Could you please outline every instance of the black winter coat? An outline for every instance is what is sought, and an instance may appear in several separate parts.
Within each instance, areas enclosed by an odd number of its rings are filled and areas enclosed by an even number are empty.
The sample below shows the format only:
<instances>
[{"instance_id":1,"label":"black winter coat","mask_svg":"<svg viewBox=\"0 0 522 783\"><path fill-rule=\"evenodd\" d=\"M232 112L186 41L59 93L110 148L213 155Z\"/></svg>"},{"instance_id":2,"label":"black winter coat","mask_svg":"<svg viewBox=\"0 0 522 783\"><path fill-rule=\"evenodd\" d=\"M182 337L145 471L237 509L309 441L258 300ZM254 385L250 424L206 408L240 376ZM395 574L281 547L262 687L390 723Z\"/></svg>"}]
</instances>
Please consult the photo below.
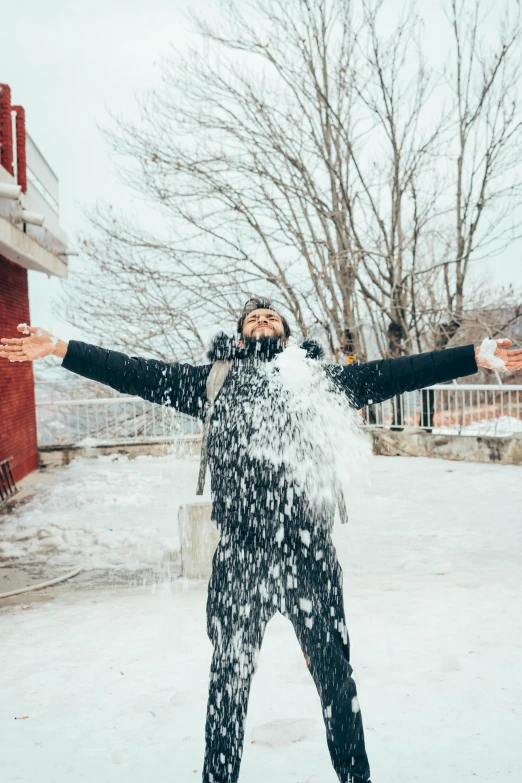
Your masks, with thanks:
<instances>
[{"instance_id":1,"label":"black winter coat","mask_svg":"<svg viewBox=\"0 0 522 783\"><path fill-rule=\"evenodd\" d=\"M216 400L210 427L208 449L214 519L222 532L252 539L273 539L275 532L283 525L286 531L298 537L300 529L330 529L333 522L333 512L318 511L289 480L283 466L276 467L268 461L250 456L248 447L252 426L252 413L263 379L258 358L241 357L224 336L215 341L208 359L232 359L232 368ZM206 383L212 364L200 366L178 363L169 364L155 360L134 357L72 340L62 364L66 369L107 385L121 392L138 396L156 403L171 406L192 417L203 418L205 413ZM380 402L400 394L475 373L477 369L473 345L411 356L349 365L322 365L338 393L346 394L353 408L359 409L368 404ZM313 344L305 344L309 356L320 358Z\"/></svg>"}]
</instances>

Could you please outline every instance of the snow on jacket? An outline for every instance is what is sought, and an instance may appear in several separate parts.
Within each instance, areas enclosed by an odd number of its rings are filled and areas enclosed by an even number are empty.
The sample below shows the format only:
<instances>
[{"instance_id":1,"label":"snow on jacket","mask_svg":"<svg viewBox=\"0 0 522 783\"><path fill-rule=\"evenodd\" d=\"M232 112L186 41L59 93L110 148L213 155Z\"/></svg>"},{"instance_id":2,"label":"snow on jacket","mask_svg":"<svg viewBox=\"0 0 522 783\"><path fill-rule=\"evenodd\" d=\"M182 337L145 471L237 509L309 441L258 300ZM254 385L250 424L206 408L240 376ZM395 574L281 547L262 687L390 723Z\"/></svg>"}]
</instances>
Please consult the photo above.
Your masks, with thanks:
<instances>
[{"instance_id":1,"label":"snow on jacket","mask_svg":"<svg viewBox=\"0 0 522 783\"><path fill-rule=\"evenodd\" d=\"M257 539L272 539L279 529L285 529L297 536L300 530L323 528L329 530L333 523L333 506L317 506L296 482L287 467L252 451L252 443L263 439L263 422L259 422L259 409L263 402L268 448L274 436L273 417L278 421L282 436L291 438L296 426L286 414L287 398L281 393L271 396L267 383L266 360L256 356L245 357L230 338L220 334L214 341L208 355L211 364L196 366L134 357L72 340L62 364L66 369L109 386L121 392L139 396L152 402L173 407L186 415L203 419L205 414L206 382L215 359L231 360L231 369L215 403L209 430L208 454L211 477L212 514L221 531ZM352 407L358 410L367 404L380 402L400 394L475 373L477 369L473 344L411 356L347 365L321 364L321 370L337 393L344 394ZM320 360L323 352L317 344L308 342L302 345L308 358Z\"/></svg>"}]
</instances>

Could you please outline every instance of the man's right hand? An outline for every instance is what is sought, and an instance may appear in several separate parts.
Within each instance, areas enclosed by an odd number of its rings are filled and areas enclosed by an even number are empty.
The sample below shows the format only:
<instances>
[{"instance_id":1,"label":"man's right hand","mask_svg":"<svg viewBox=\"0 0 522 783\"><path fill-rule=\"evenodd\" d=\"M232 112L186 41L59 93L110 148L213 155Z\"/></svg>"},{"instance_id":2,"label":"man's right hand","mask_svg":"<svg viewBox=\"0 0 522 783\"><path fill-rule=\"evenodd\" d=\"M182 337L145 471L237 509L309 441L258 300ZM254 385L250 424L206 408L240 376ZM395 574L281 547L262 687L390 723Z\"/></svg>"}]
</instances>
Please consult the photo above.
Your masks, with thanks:
<instances>
[{"instance_id":1,"label":"man's right hand","mask_svg":"<svg viewBox=\"0 0 522 783\"><path fill-rule=\"evenodd\" d=\"M0 341L1 344L0 357L13 361L21 362L26 361L32 361L50 355L54 355L64 358L67 351L67 344L60 340L54 337L48 332L38 327L34 327L24 324L19 324L17 330L26 336L15 338L2 338Z\"/></svg>"}]
</instances>

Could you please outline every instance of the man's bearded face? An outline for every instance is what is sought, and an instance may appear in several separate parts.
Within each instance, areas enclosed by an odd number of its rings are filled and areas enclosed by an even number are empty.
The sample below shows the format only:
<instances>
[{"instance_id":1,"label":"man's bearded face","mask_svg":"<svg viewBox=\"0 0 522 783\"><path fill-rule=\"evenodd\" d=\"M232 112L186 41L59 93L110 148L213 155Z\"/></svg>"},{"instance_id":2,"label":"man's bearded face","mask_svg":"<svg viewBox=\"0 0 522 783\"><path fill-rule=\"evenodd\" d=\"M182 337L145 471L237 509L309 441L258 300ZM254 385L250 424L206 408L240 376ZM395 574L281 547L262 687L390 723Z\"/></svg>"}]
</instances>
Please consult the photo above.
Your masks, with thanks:
<instances>
[{"instance_id":1,"label":"man's bearded face","mask_svg":"<svg viewBox=\"0 0 522 783\"><path fill-rule=\"evenodd\" d=\"M271 310L261 308L253 311L244 319L241 342L247 353L252 353L257 352L269 355L280 352L284 347L286 341L283 322L280 316Z\"/></svg>"}]
</instances>

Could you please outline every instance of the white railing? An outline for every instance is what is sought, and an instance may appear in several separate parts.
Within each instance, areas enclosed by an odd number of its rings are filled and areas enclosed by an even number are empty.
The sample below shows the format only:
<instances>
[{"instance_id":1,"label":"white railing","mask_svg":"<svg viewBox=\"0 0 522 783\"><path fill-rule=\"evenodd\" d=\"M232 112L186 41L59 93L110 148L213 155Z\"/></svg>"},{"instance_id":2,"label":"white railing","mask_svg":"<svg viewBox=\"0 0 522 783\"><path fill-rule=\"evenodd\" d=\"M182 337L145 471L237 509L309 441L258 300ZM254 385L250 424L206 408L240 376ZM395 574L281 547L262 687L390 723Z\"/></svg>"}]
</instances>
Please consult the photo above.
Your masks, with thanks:
<instances>
[{"instance_id":1,"label":"white railing","mask_svg":"<svg viewBox=\"0 0 522 783\"><path fill-rule=\"evenodd\" d=\"M464 385L442 385L419 391L408 393L382 403L367 406L362 410L363 426L369 428L411 429L420 427L437 434L508 436L522 431L522 386ZM129 442L172 441L192 435L201 435L201 422L180 413L174 409L153 404L138 397L121 396L89 399L67 399L37 402L38 437L40 446L90 445Z\"/></svg>"},{"instance_id":2,"label":"white railing","mask_svg":"<svg viewBox=\"0 0 522 783\"><path fill-rule=\"evenodd\" d=\"M43 215L45 219L43 228L27 225L27 232L42 245L52 252L61 253L67 245L67 236L61 227L59 221L59 183L58 178L28 132L26 138L27 191L22 200L24 208Z\"/></svg>"},{"instance_id":3,"label":"white railing","mask_svg":"<svg viewBox=\"0 0 522 783\"><path fill-rule=\"evenodd\" d=\"M28 179L57 215L59 210L59 183L58 178L28 132L26 134L26 155L27 175Z\"/></svg>"},{"instance_id":4,"label":"white railing","mask_svg":"<svg viewBox=\"0 0 522 783\"><path fill-rule=\"evenodd\" d=\"M522 385L479 385L439 384L423 390L404 394L385 402L366 407L362 412L365 427L384 427L392 429L422 428L437 434L450 434L484 436L508 436L522 431Z\"/></svg>"},{"instance_id":5,"label":"white railing","mask_svg":"<svg viewBox=\"0 0 522 783\"><path fill-rule=\"evenodd\" d=\"M136 443L151 442L172 441L192 435L196 436L201 433L201 422L182 414L172 408L157 405L136 397L103 398L41 402L36 405L39 446L94 445L113 444L131 441Z\"/></svg>"}]
</instances>

